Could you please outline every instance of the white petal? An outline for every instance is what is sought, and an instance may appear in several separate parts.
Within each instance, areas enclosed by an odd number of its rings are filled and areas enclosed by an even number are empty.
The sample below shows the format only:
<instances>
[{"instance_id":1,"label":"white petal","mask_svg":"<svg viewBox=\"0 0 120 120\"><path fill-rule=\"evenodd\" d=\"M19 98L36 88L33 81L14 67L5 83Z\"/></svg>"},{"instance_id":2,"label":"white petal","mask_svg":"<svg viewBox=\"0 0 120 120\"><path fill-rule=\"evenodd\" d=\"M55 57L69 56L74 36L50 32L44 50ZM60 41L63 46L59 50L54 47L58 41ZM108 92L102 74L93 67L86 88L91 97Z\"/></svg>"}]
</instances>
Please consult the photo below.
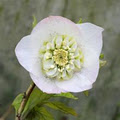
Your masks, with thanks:
<instances>
[{"instance_id":1,"label":"white petal","mask_svg":"<svg viewBox=\"0 0 120 120\"><path fill-rule=\"evenodd\" d=\"M69 51L70 52L75 52L75 51L77 48L77 44L76 43L72 44L72 45Z\"/></svg>"},{"instance_id":2,"label":"white petal","mask_svg":"<svg viewBox=\"0 0 120 120\"><path fill-rule=\"evenodd\" d=\"M50 52L46 52L44 55L44 60L46 60L52 58L52 53Z\"/></svg>"},{"instance_id":3,"label":"white petal","mask_svg":"<svg viewBox=\"0 0 120 120\"><path fill-rule=\"evenodd\" d=\"M64 40L62 44L64 49L68 49L69 47L69 40L72 39L68 36L67 35L64 39Z\"/></svg>"},{"instance_id":4,"label":"white petal","mask_svg":"<svg viewBox=\"0 0 120 120\"><path fill-rule=\"evenodd\" d=\"M52 43L47 43L46 48L48 50L52 49Z\"/></svg>"},{"instance_id":5,"label":"white petal","mask_svg":"<svg viewBox=\"0 0 120 120\"><path fill-rule=\"evenodd\" d=\"M33 28L32 34L36 32L43 32L41 31L45 32L42 34L47 35L53 36L56 35L69 35L75 38L76 40L78 36L79 38L80 36L79 37L80 33L79 28L76 26L77 25L68 19L60 16L51 16L49 17L48 17L39 22L34 29Z\"/></svg>"},{"instance_id":6,"label":"white petal","mask_svg":"<svg viewBox=\"0 0 120 120\"><path fill-rule=\"evenodd\" d=\"M39 51L41 47L42 49L43 43L44 41L42 40L47 40L45 39L49 37L46 35L47 36L43 36L42 31L41 34L37 32L35 33L34 33L25 37L23 37L19 43L17 45L15 49L15 53L17 57L19 62L24 68L30 72L31 72L32 68L35 63L39 58Z\"/></svg>"},{"instance_id":7,"label":"white petal","mask_svg":"<svg viewBox=\"0 0 120 120\"><path fill-rule=\"evenodd\" d=\"M60 89L62 88L57 87L56 83L55 85L55 80L51 79L46 77L41 68L41 62L39 61L37 61L34 66L31 73L30 74L31 77L33 81L39 89L40 89L44 92L49 93L56 93L67 92L67 91Z\"/></svg>"},{"instance_id":8,"label":"white petal","mask_svg":"<svg viewBox=\"0 0 120 120\"><path fill-rule=\"evenodd\" d=\"M77 24L78 28L79 28L82 35L82 39L83 38L81 41L77 41L80 43L78 44L81 44L83 48L87 48L91 49L97 53L99 55L101 51L102 47L102 32L104 29L100 27L90 23L84 23L82 24Z\"/></svg>"},{"instance_id":9,"label":"white petal","mask_svg":"<svg viewBox=\"0 0 120 120\"><path fill-rule=\"evenodd\" d=\"M23 38L22 39L17 45L15 49L15 53L19 62L26 70L31 71L32 67L38 58L38 50L36 46L35 48L32 44L32 40L30 35L28 36L27 36Z\"/></svg>"},{"instance_id":10,"label":"white petal","mask_svg":"<svg viewBox=\"0 0 120 120\"><path fill-rule=\"evenodd\" d=\"M46 70L50 69L51 68L55 67L54 61L51 59L47 60L43 60L42 63L43 61L43 69Z\"/></svg>"},{"instance_id":11,"label":"white petal","mask_svg":"<svg viewBox=\"0 0 120 120\"><path fill-rule=\"evenodd\" d=\"M34 76L36 75L30 74L31 77L34 82L38 88L42 90L43 92L50 93L58 93L56 94L63 92L67 92L61 89L56 86L54 80L48 78L44 78L46 77L41 74L41 76L39 77Z\"/></svg>"},{"instance_id":12,"label":"white petal","mask_svg":"<svg viewBox=\"0 0 120 120\"><path fill-rule=\"evenodd\" d=\"M76 49L75 53L74 54L74 58L79 58L80 56L79 49Z\"/></svg>"},{"instance_id":13,"label":"white petal","mask_svg":"<svg viewBox=\"0 0 120 120\"><path fill-rule=\"evenodd\" d=\"M98 75L99 69L99 58L94 51L90 51L88 52L92 54L84 54L85 60L83 65L83 69L82 67L81 71L74 73L73 77L71 79L64 81L60 82L62 81L56 81L57 86L61 88L61 89L68 90L70 92L81 92L85 90L90 89L93 83L95 82Z\"/></svg>"},{"instance_id":14,"label":"white petal","mask_svg":"<svg viewBox=\"0 0 120 120\"><path fill-rule=\"evenodd\" d=\"M69 64L71 69L74 70L75 68L74 64Z\"/></svg>"},{"instance_id":15,"label":"white petal","mask_svg":"<svg viewBox=\"0 0 120 120\"><path fill-rule=\"evenodd\" d=\"M81 60L78 59L74 60L74 64L76 68L80 69L81 67L80 61Z\"/></svg>"},{"instance_id":16,"label":"white petal","mask_svg":"<svg viewBox=\"0 0 120 120\"><path fill-rule=\"evenodd\" d=\"M60 48L62 43L62 37L60 36L58 36L56 40L56 48Z\"/></svg>"},{"instance_id":17,"label":"white petal","mask_svg":"<svg viewBox=\"0 0 120 120\"><path fill-rule=\"evenodd\" d=\"M52 43L51 41L52 45L52 49L54 50L56 45L56 41L57 37L55 36L56 37L52 38Z\"/></svg>"},{"instance_id":18,"label":"white petal","mask_svg":"<svg viewBox=\"0 0 120 120\"><path fill-rule=\"evenodd\" d=\"M56 74L57 70L56 66L55 68L51 69L47 71L46 70L46 75L52 77Z\"/></svg>"}]
</instances>

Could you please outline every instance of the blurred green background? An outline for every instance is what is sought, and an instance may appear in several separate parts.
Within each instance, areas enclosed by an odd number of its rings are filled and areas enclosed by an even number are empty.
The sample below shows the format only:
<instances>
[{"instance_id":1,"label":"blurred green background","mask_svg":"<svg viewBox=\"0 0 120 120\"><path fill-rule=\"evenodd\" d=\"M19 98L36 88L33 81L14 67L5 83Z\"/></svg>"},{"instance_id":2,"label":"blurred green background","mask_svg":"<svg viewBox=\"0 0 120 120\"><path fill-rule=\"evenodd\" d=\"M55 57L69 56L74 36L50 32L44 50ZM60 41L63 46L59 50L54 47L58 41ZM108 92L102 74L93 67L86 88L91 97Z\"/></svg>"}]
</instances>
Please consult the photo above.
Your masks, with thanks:
<instances>
[{"instance_id":1,"label":"blurred green background","mask_svg":"<svg viewBox=\"0 0 120 120\"><path fill-rule=\"evenodd\" d=\"M78 118L63 114L59 112L54 112L55 120L120 120L120 110L119 106L120 100L120 0L0 0L0 116L7 110L9 105L10 105L17 94L26 90L31 80L27 71L22 68L19 64L15 56L14 50L16 45L21 38L26 35L30 34L32 27L32 19L33 21L32 15L35 15L38 21L48 16L53 15L58 15L66 17L70 19L75 22L78 22L81 17L84 22L90 22L100 26L104 28L105 30L103 34L104 44L102 52L105 54L105 58L107 61L107 65L101 69L97 80L94 84L93 88L89 92L89 96L87 97L82 93L75 94L80 98L76 101L72 100L64 99L59 100L74 108L78 114ZM15 114L11 113L6 120L12 120Z\"/></svg>"}]
</instances>

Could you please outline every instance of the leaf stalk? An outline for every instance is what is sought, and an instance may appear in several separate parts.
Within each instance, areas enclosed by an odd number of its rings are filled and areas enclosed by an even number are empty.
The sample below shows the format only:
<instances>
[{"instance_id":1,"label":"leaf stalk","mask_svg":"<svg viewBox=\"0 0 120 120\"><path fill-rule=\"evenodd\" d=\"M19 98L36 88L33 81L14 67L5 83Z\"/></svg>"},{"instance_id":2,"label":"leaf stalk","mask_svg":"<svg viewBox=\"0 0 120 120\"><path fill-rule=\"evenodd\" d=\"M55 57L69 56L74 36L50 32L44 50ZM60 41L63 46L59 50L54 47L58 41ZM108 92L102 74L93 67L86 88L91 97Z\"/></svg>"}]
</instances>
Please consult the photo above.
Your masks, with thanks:
<instances>
[{"instance_id":1,"label":"leaf stalk","mask_svg":"<svg viewBox=\"0 0 120 120\"><path fill-rule=\"evenodd\" d=\"M30 95L31 95L32 92L36 85L33 83L31 84L30 84L29 88L27 90L24 94L23 99L18 110L17 115L16 113L16 118L14 119L18 120L22 120L22 113L25 107Z\"/></svg>"}]
</instances>

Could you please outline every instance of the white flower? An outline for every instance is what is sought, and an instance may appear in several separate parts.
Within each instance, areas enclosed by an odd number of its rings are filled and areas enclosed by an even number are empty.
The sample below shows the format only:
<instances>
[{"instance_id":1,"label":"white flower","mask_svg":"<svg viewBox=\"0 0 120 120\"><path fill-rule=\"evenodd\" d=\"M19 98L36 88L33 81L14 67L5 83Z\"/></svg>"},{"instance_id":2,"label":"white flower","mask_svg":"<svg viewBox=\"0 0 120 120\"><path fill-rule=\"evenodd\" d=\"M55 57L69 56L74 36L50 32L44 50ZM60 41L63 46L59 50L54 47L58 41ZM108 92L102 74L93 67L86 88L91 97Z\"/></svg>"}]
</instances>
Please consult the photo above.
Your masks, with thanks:
<instances>
[{"instance_id":1,"label":"white flower","mask_svg":"<svg viewBox=\"0 0 120 120\"><path fill-rule=\"evenodd\" d=\"M76 24L69 20L65 18L58 16L51 16L49 17L44 19L37 24L30 35L24 37L18 44L15 50L16 55L21 65L29 72L32 79L38 88L45 92L50 93L73 92L81 92L92 88L92 84L95 82L98 75L99 69L99 57L102 47L102 34L103 28L97 26L90 23Z\"/></svg>"}]
</instances>

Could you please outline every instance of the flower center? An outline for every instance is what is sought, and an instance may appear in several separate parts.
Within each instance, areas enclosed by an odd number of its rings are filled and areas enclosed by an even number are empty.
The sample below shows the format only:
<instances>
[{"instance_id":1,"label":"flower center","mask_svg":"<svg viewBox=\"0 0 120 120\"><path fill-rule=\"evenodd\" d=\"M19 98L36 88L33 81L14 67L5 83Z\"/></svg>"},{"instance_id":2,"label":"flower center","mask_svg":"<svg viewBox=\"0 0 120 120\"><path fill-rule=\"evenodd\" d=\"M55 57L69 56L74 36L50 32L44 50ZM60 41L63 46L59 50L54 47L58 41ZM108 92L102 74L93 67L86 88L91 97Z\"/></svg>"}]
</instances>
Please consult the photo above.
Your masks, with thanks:
<instances>
[{"instance_id":1,"label":"flower center","mask_svg":"<svg viewBox=\"0 0 120 120\"><path fill-rule=\"evenodd\" d=\"M54 54L53 58L55 62L58 66L63 66L64 67L68 62L68 51L66 51L62 49L57 49L52 53Z\"/></svg>"},{"instance_id":2,"label":"flower center","mask_svg":"<svg viewBox=\"0 0 120 120\"><path fill-rule=\"evenodd\" d=\"M42 69L44 74L48 77L54 79L54 78L60 80L65 80L69 79L74 75L73 73L77 71L80 71L82 67L84 61L84 57L82 52L80 48L77 46L77 42L72 37L63 35L59 35L61 36L56 36L48 41L44 42L43 44L43 48L40 49L40 53L42 62Z\"/></svg>"}]
</instances>

